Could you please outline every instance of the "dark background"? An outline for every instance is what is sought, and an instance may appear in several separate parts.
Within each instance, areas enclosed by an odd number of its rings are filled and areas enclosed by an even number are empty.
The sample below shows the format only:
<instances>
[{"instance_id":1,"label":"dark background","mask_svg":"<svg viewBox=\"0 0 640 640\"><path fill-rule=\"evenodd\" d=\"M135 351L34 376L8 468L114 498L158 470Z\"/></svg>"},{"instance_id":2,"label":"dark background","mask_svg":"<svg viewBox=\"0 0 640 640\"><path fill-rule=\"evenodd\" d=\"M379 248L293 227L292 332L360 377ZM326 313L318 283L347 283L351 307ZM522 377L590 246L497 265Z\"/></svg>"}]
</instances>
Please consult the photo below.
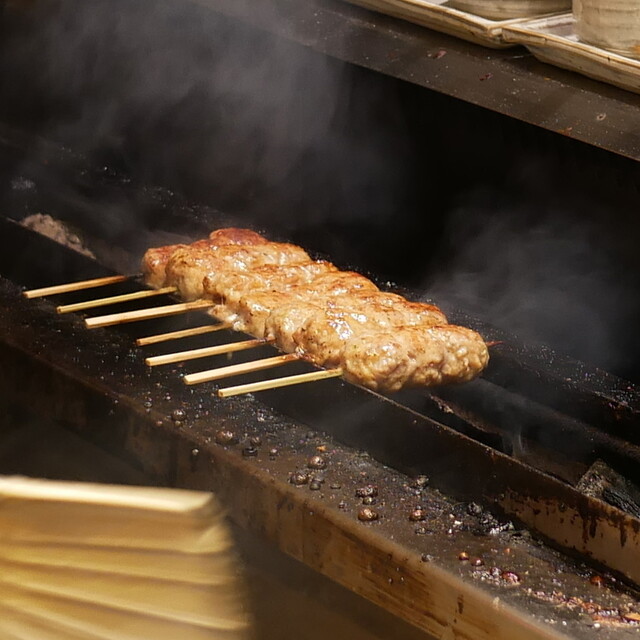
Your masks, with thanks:
<instances>
[{"instance_id":1,"label":"dark background","mask_svg":"<svg viewBox=\"0 0 640 640\"><path fill-rule=\"evenodd\" d=\"M540 342L629 379L640 380L638 219L639 185L637 163L562 136L401 81L334 60L184 1L133 2L88 0L3 5L0 45L1 201L4 214L16 218L37 210L57 215L91 236L138 253L162 232L199 233L192 219L214 219L222 211L231 222L266 230L271 236L294 241L335 261L417 289L444 306L461 308L512 332L527 342Z\"/></svg>"}]
</instances>

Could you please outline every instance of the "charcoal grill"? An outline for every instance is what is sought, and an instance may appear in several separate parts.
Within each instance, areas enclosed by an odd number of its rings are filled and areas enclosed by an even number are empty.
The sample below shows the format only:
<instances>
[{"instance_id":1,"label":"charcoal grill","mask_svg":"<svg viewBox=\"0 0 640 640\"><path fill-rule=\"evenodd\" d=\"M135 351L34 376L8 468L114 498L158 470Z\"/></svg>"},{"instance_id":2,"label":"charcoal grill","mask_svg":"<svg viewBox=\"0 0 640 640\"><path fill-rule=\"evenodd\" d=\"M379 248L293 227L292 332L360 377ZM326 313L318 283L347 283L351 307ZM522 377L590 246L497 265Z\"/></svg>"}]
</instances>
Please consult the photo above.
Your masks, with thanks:
<instances>
[{"instance_id":1,"label":"charcoal grill","mask_svg":"<svg viewBox=\"0 0 640 640\"><path fill-rule=\"evenodd\" d=\"M408 394L397 401L333 380L304 387L271 391L255 398L215 400L210 385L190 390L180 381L188 366L149 371L144 365L144 353L133 345L133 336L203 321L193 316L89 332L79 316L55 316L53 301L23 300L20 287L65 279L104 276L106 269L10 222L3 222L3 237L8 240L3 260L2 373L4 397L36 407L141 469L160 484L213 489L224 496L235 522L260 532L290 554L434 634L453 623L442 612L457 608L457 624L473 626L473 634L510 634L527 620L531 637L552 637L555 632L536 621L546 596L558 607L566 597L566 610L554 608L553 619L569 625L579 638L593 629L574 619L578 592L585 603L581 614L596 620L601 612L626 611L629 595L594 587L603 569L567 569L571 562L547 550L542 554L521 530L522 526L560 546L605 565L613 577L637 582L638 521L632 516L580 492L570 485L597 457L633 476L635 444L620 437L633 425L636 389L627 384L623 394L610 376L564 361L549 369L549 359L529 358L503 338L484 381L444 393ZM482 443L503 430L500 424L487 425L479 396L503 404L517 394L497 384L508 368L530 381L534 375L555 387L560 370L566 390L580 398L577 418L517 395L522 424L552 423L573 445L589 451L574 467L566 466L563 480L550 476L572 452L565 449L543 457L535 440L530 466ZM599 430L580 421L586 410L601 415L605 399L618 416L616 429L606 424ZM377 523L364 523L358 519L367 486L376 486ZM484 603L496 612L495 628L481 629L473 611ZM328 463L317 482L308 463L319 447ZM21 265L18 257L36 246L38 258ZM525 593L528 600L524 618L518 601ZM534 436L524 431L522 450ZM562 567L562 581L548 572ZM221 343L230 337L214 334Z\"/></svg>"},{"instance_id":2,"label":"charcoal grill","mask_svg":"<svg viewBox=\"0 0 640 640\"><path fill-rule=\"evenodd\" d=\"M637 385L542 347L534 347L457 310L449 314L452 320L476 328L493 344L491 365L482 378L462 387L406 392L387 398L335 379L226 400L215 398L216 382L190 388L181 383L183 374L226 363L217 358L149 370L143 358L164 351L164 346L135 347L136 337L186 328L209 321L200 313L88 331L80 314L56 315L55 305L94 297L86 292L39 300L24 300L22 289L135 271L143 248L171 237L160 229L195 238L214 227L242 224L243 218L187 203L170 191L136 185L122 172L98 169L99 163L8 128L0 132L7 175L26 174L26 181L3 193L7 216L15 219L40 210L65 217L65 209L77 209L76 224L97 201L108 214L109 193L126 194L128 206L162 212L162 225L128 243L124 229L117 252L99 223L85 228L99 259L86 258L8 220L0 221L0 394L6 407L28 407L133 466L152 483L216 491L239 529L256 536L419 629L437 637L500 638L612 637L623 629L634 634L640 619L636 589L640 582L640 522L634 491L640 483L640 390ZM629 489L621 501L585 488L584 479L595 463L625 479ZM182 340L179 348L195 348L243 338L225 331ZM257 352L233 354L232 363L275 354L269 346ZM141 288L132 280L107 290L116 294ZM21 160L36 148L39 162L25 167ZM315 470L309 459L320 454L327 466ZM72 189L60 192L59 184L80 186L81 202ZM238 9L221 2L222 12L237 17ZM367 522L364 507L373 510L379 518ZM155 304L172 303L170 296L156 298ZM406 296L421 296L423 291L406 289ZM612 146L615 140L602 138L599 146ZM368 14L347 12L353 21ZM339 15L331 4L330 21ZM628 143L621 153L633 155Z\"/></svg>"}]
</instances>

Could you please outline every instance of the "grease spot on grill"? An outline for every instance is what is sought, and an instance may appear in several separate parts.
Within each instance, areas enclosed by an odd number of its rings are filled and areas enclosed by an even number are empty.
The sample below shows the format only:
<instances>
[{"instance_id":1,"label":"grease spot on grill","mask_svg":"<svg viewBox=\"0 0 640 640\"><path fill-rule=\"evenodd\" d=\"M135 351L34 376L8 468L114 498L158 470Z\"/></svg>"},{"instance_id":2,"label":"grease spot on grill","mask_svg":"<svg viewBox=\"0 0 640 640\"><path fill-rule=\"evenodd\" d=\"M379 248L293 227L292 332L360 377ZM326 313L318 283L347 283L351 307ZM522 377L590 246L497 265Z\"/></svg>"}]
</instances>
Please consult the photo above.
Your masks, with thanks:
<instances>
[{"instance_id":1,"label":"grease spot on grill","mask_svg":"<svg viewBox=\"0 0 640 640\"><path fill-rule=\"evenodd\" d=\"M177 408L172 412L171 417L174 422L179 422L183 421L186 416L186 412L182 409L181 408Z\"/></svg>"},{"instance_id":2,"label":"grease spot on grill","mask_svg":"<svg viewBox=\"0 0 640 640\"><path fill-rule=\"evenodd\" d=\"M460 552L460 554L458 556L459 561L464 562L470 561L469 560L470 558L468 553L464 551L462 552Z\"/></svg>"},{"instance_id":3,"label":"grease spot on grill","mask_svg":"<svg viewBox=\"0 0 640 640\"><path fill-rule=\"evenodd\" d=\"M414 521L412 522L422 521L426 519L426 514L422 507L418 505L409 515L409 520Z\"/></svg>"},{"instance_id":4,"label":"grease spot on grill","mask_svg":"<svg viewBox=\"0 0 640 640\"><path fill-rule=\"evenodd\" d=\"M290 483L299 486L307 484L309 481L309 474L304 471L297 471L290 474L289 479Z\"/></svg>"},{"instance_id":5,"label":"grease spot on grill","mask_svg":"<svg viewBox=\"0 0 640 640\"><path fill-rule=\"evenodd\" d=\"M521 580L520 576L516 572L506 570L501 572L500 577L503 581L509 584L518 584Z\"/></svg>"},{"instance_id":6,"label":"grease spot on grill","mask_svg":"<svg viewBox=\"0 0 640 640\"><path fill-rule=\"evenodd\" d=\"M239 440L235 433L229 430L221 430L216 433L214 437L217 444L224 445L232 445L237 444Z\"/></svg>"},{"instance_id":7,"label":"grease spot on grill","mask_svg":"<svg viewBox=\"0 0 640 640\"><path fill-rule=\"evenodd\" d=\"M249 444L254 447L259 447L262 443L262 438L258 436L253 436L249 438Z\"/></svg>"},{"instance_id":8,"label":"grease spot on grill","mask_svg":"<svg viewBox=\"0 0 640 640\"><path fill-rule=\"evenodd\" d=\"M379 514L374 510L368 507L362 507L358 512L357 516L360 521L365 522L371 522L375 521L379 519Z\"/></svg>"},{"instance_id":9,"label":"grease spot on grill","mask_svg":"<svg viewBox=\"0 0 640 640\"><path fill-rule=\"evenodd\" d=\"M280 451L276 448L274 447L269 449L268 454L270 458L270 459L274 459L278 456L279 452Z\"/></svg>"},{"instance_id":10,"label":"grease spot on grill","mask_svg":"<svg viewBox=\"0 0 640 640\"><path fill-rule=\"evenodd\" d=\"M307 464L308 467L314 469L325 469L327 465L327 461L323 456L319 455L313 455L309 460Z\"/></svg>"},{"instance_id":11,"label":"grease spot on grill","mask_svg":"<svg viewBox=\"0 0 640 640\"><path fill-rule=\"evenodd\" d=\"M470 562L471 566L478 567L480 567L484 565L484 560L481 558L477 557L470 560Z\"/></svg>"},{"instance_id":12,"label":"grease spot on grill","mask_svg":"<svg viewBox=\"0 0 640 640\"><path fill-rule=\"evenodd\" d=\"M377 499L375 497L371 496L366 496L362 499L362 503L365 505L373 505L377 503Z\"/></svg>"},{"instance_id":13,"label":"grease spot on grill","mask_svg":"<svg viewBox=\"0 0 640 640\"><path fill-rule=\"evenodd\" d=\"M412 488L421 490L427 487L429 483L429 478L425 475L420 475L413 479L410 485Z\"/></svg>"},{"instance_id":14,"label":"grease spot on grill","mask_svg":"<svg viewBox=\"0 0 640 640\"><path fill-rule=\"evenodd\" d=\"M243 456L248 457L254 457L258 455L258 449L255 447L249 446L244 448L243 447L242 454Z\"/></svg>"},{"instance_id":15,"label":"grease spot on grill","mask_svg":"<svg viewBox=\"0 0 640 640\"><path fill-rule=\"evenodd\" d=\"M378 490L377 486L373 485L366 485L363 487L357 488L355 492L356 497L362 498L369 497L378 497Z\"/></svg>"},{"instance_id":16,"label":"grease spot on grill","mask_svg":"<svg viewBox=\"0 0 640 640\"><path fill-rule=\"evenodd\" d=\"M417 535L431 535L435 532L433 530L423 526L419 526L414 529L414 533Z\"/></svg>"}]
</instances>

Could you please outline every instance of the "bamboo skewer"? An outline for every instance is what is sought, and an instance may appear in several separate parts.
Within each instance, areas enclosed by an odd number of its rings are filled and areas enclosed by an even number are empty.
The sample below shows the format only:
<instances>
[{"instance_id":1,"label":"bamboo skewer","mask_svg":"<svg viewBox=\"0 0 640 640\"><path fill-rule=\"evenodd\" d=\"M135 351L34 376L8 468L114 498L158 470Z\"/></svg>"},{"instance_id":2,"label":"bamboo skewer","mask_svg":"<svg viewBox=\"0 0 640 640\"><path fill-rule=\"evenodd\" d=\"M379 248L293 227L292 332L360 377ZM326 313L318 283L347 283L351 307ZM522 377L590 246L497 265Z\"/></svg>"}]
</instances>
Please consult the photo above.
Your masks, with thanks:
<instances>
[{"instance_id":1,"label":"bamboo skewer","mask_svg":"<svg viewBox=\"0 0 640 640\"><path fill-rule=\"evenodd\" d=\"M131 293L108 297L72 304L57 306L56 311L61 314L78 311L102 306L106 306L114 304L166 294L173 293L178 290L174 287L163 287L165 288L144 290Z\"/></svg>"},{"instance_id":2,"label":"bamboo skewer","mask_svg":"<svg viewBox=\"0 0 640 640\"><path fill-rule=\"evenodd\" d=\"M207 308L213 306L213 302L209 300L197 300L192 302L169 305L133 311L94 317L85 319L85 323L88 328L95 328L162 317L180 314L187 311Z\"/></svg>"},{"instance_id":3,"label":"bamboo skewer","mask_svg":"<svg viewBox=\"0 0 640 640\"><path fill-rule=\"evenodd\" d=\"M136 340L136 346L143 346L172 340L186 337L190 337L231 328L231 325L224 323L213 325L205 325L188 329L181 330L140 338Z\"/></svg>"},{"instance_id":4,"label":"bamboo skewer","mask_svg":"<svg viewBox=\"0 0 640 640\"><path fill-rule=\"evenodd\" d=\"M287 363L299 360L301 358L296 354L285 354L274 357L223 367L186 375L182 378L185 384L190 385L202 383L239 375L258 371L283 365Z\"/></svg>"},{"instance_id":5,"label":"bamboo skewer","mask_svg":"<svg viewBox=\"0 0 640 640\"><path fill-rule=\"evenodd\" d=\"M343 372L341 368L334 368L336 369L321 370L308 373L279 378L225 388L218 390L218 396L222 398L243 394L289 386L341 376Z\"/></svg>"},{"instance_id":6,"label":"bamboo skewer","mask_svg":"<svg viewBox=\"0 0 640 640\"><path fill-rule=\"evenodd\" d=\"M70 292L124 282L136 276L115 275L117 276L104 277L64 284L35 289L24 291L23 296L27 298L33 298Z\"/></svg>"},{"instance_id":7,"label":"bamboo skewer","mask_svg":"<svg viewBox=\"0 0 640 640\"><path fill-rule=\"evenodd\" d=\"M196 359L204 357L226 354L272 344L275 340L254 339L190 350L146 358L145 363L149 366L155 366Z\"/></svg>"}]
</instances>

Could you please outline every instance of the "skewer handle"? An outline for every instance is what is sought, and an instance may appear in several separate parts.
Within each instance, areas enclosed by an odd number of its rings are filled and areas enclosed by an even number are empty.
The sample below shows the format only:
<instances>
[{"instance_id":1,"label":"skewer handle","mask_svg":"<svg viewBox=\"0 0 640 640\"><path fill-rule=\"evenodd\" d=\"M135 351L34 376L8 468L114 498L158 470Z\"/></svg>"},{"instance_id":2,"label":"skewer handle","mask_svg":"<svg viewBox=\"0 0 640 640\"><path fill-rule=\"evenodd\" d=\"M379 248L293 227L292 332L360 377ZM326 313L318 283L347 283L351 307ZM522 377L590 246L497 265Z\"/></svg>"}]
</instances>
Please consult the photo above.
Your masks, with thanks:
<instances>
[{"instance_id":1,"label":"skewer handle","mask_svg":"<svg viewBox=\"0 0 640 640\"><path fill-rule=\"evenodd\" d=\"M23 296L27 298L33 298L59 294L69 292L98 287L122 282L130 279L136 276L115 275L115 276L103 277L99 278L52 286L24 291Z\"/></svg>"},{"instance_id":2,"label":"skewer handle","mask_svg":"<svg viewBox=\"0 0 640 640\"><path fill-rule=\"evenodd\" d=\"M218 390L218 396L222 398L243 394L306 383L334 377L339 377L343 373L341 367L336 369L322 370L270 380L229 387Z\"/></svg>"},{"instance_id":3,"label":"skewer handle","mask_svg":"<svg viewBox=\"0 0 640 640\"><path fill-rule=\"evenodd\" d=\"M207 308L213 306L213 302L208 300L196 300L196 301L158 307L89 318L85 319L85 323L88 328L96 328L168 316L175 315L192 310Z\"/></svg>"},{"instance_id":4,"label":"skewer handle","mask_svg":"<svg viewBox=\"0 0 640 640\"><path fill-rule=\"evenodd\" d=\"M144 362L149 366L155 366L173 363L235 352L272 344L273 340L255 339L249 340L236 342L225 344L173 353L164 355L149 357Z\"/></svg>"},{"instance_id":5,"label":"skewer handle","mask_svg":"<svg viewBox=\"0 0 640 640\"><path fill-rule=\"evenodd\" d=\"M230 325L226 323L222 323L214 325L207 325L181 330L140 338L136 340L136 346L143 346L172 340L187 337L195 336L230 328Z\"/></svg>"},{"instance_id":6,"label":"skewer handle","mask_svg":"<svg viewBox=\"0 0 640 640\"><path fill-rule=\"evenodd\" d=\"M295 354L285 354L279 356L228 366L186 375L182 378L185 384L190 385L202 383L239 375L258 371L283 365L287 363L299 360L299 356Z\"/></svg>"},{"instance_id":7,"label":"skewer handle","mask_svg":"<svg viewBox=\"0 0 640 640\"><path fill-rule=\"evenodd\" d=\"M178 290L174 287L163 287L165 288L155 289L143 290L127 294L96 299L78 303L58 306L56 309L59 314L67 313L125 302L172 293Z\"/></svg>"}]
</instances>

